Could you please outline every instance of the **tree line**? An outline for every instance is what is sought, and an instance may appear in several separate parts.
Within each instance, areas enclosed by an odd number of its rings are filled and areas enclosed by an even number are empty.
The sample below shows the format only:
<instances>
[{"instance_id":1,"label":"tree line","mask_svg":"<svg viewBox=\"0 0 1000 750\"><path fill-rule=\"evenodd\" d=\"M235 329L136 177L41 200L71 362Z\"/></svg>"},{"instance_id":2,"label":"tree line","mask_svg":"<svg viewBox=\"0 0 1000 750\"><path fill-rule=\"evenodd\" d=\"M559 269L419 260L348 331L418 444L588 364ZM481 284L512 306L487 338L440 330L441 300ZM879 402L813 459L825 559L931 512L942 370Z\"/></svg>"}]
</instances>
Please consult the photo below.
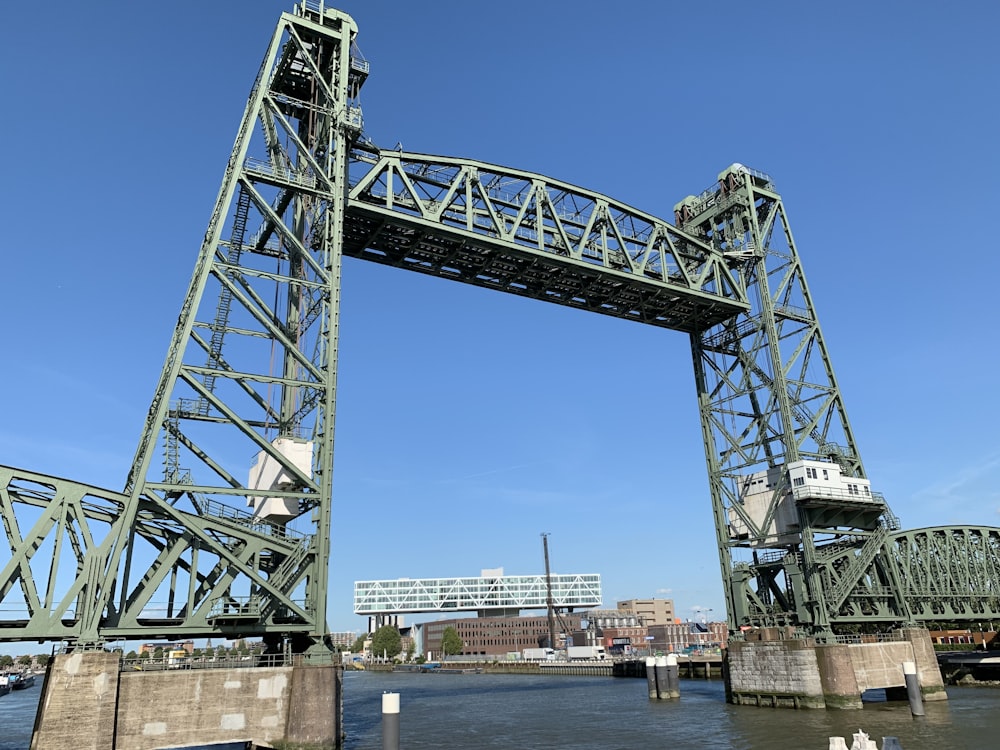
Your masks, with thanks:
<instances>
[{"instance_id":1,"label":"tree line","mask_svg":"<svg viewBox=\"0 0 1000 750\"><path fill-rule=\"evenodd\" d=\"M5 671L17 667L22 669L37 668L45 668L52 658L50 654L27 655L27 654L15 657L8 654L2 654L0 657L0 671Z\"/></svg>"},{"instance_id":2,"label":"tree line","mask_svg":"<svg viewBox=\"0 0 1000 750\"><path fill-rule=\"evenodd\" d=\"M396 658L402 651L402 638L398 629L391 625L383 625L371 637L370 652L374 657ZM460 654L465 645L454 626L447 626L442 633L441 653L445 656ZM350 649L352 653L360 653L364 651L364 646L367 636L362 635L355 640ZM417 661L421 658L421 654L413 653L410 658Z\"/></svg>"}]
</instances>

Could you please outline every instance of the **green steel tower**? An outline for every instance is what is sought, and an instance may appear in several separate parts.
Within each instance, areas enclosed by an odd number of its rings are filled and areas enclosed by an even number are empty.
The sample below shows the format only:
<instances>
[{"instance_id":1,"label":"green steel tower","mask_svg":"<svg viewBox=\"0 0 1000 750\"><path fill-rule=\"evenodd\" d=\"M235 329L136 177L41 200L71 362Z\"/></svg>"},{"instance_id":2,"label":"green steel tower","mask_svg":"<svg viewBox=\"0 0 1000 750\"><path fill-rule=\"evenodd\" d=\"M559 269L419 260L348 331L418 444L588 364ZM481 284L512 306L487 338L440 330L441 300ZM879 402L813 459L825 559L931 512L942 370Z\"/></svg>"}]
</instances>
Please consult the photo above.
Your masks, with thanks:
<instances>
[{"instance_id":1,"label":"green steel tower","mask_svg":"<svg viewBox=\"0 0 1000 750\"><path fill-rule=\"evenodd\" d=\"M766 174L735 164L719 175L718 183L698 196L690 196L674 207L677 225L721 250L744 283L751 309L691 336L694 365L713 510L731 629L747 626L794 626L820 636L828 633L856 577L870 565L897 523L881 495L871 491L812 301L782 201ZM829 552L839 550L834 576L844 579L839 589L832 583ZM908 612L896 612L897 619L909 620Z\"/></svg>"},{"instance_id":2,"label":"green steel tower","mask_svg":"<svg viewBox=\"0 0 1000 750\"><path fill-rule=\"evenodd\" d=\"M152 555L154 576L170 581L169 595L178 596L177 575L188 579L187 596L170 604L169 617L181 614L211 626L262 636L274 646L281 633L289 636L296 652L312 646L324 635L331 518L333 449L339 301L348 153L362 126L357 96L368 69L354 46L357 27L346 14L302 2L293 14L283 14L253 86L126 484L128 500L99 588L105 594L95 613L111 602L119 559L128 571L138 554ZM157 539L149 549L137 519L144 499L186 514L173 517L184 525L168 542ZM127 600L149 575L145 563L138 581L126 574L118 595ZM201 523L226 517L252 534L221 532Z\"/></svg>"}]
</instances>

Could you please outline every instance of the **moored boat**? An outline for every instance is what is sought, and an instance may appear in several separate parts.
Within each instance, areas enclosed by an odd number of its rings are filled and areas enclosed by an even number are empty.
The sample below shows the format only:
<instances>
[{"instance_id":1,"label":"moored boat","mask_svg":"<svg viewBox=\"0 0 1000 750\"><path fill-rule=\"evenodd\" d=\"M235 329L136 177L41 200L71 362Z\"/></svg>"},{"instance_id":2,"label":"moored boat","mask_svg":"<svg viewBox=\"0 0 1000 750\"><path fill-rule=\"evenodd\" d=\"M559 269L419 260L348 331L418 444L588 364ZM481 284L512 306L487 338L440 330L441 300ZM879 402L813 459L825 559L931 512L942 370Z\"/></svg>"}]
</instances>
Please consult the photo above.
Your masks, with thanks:
<instances>
[{"instance_id":1,"label":"moored boat","mask_svg":"<svg viewBox=\"0 0 1000 750\"><path fill-rule=\"evenodd\" d=\"M35 682L35 675L29 672L12 675L10 675L10 686L15 690L25 689L34 686Z\"/></svg>"},{"instance_id":2,"label":"moored boat","mask_svg":"<svg viewBox=\"0 0 1000 750\"><path fill-rule=\"evenodd\" d=\"M0 696L6 695L11 689L9 679L6 675L0 674Z\"/></svg>"}]
</instances>

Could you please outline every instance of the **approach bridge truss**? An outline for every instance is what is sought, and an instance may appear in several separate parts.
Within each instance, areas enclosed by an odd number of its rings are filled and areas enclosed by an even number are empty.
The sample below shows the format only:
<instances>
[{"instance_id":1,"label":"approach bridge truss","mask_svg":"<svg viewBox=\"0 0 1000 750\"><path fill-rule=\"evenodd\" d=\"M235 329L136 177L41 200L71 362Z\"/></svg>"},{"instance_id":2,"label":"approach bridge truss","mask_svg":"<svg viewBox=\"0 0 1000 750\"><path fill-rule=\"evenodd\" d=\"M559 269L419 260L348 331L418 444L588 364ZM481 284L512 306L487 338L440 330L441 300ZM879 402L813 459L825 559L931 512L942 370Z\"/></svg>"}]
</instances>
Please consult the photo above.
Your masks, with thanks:
<instances>
[{"instance_id":1,"label":"approach bridge truss","mask_svg":"<svg viewBox=\"0 0 1000 750\"><path fill-rule=\"evenodd\" d=\"M348 15L308 0L281 16L256 77L124 487L118 492L9 467L0 467L0 640L66 640L83 646L121 638L263 637L270 648L321 649L326 627L341 266L347 256L689 334L730 626L788 624L819 633L872 618L906 621L999 617L996 529L945 528L903 533L880 495L862 499L792 495L786 466L800 460L826 462L848 479L865 476L780 197L768 176L734 164L711 188L678 204L672 224L603 195L534 173L468 160L379 149L364 138L358 94L370 71L355 44L357 27ZM775 471L771 503L750 509L738 488L759 472Z\"/></svg>"}]
</instances>

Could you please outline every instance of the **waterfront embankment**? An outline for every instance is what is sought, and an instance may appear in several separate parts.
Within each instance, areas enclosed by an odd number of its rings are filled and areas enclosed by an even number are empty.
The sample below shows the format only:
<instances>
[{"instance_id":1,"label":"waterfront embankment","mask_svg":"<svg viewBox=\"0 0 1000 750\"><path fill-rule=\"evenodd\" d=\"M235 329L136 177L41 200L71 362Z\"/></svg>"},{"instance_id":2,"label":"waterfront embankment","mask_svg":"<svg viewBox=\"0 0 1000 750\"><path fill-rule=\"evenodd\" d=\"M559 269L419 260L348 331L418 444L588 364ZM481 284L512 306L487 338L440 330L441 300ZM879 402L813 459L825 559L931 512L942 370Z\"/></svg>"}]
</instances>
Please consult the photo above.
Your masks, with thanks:
<instances>
[{"instance_id":1,"label":"waterfront embankment","mask_svg":"<svg viewBox=\"0 0 1000 750\"><path fill-rule=\"evenodd\" d=\"M503 660L491 661L471 659L450 659L443 662L401 665L370 663L364 665L365 670L378 672L467 673L543 675L619 677L646 678L645 659L630 660L552 661L523 661ZM693 657L679 656L678 661L679 672L682 677L693 678L722 678L722 656L703 656Z\"/></svg>"}]
</instances>

